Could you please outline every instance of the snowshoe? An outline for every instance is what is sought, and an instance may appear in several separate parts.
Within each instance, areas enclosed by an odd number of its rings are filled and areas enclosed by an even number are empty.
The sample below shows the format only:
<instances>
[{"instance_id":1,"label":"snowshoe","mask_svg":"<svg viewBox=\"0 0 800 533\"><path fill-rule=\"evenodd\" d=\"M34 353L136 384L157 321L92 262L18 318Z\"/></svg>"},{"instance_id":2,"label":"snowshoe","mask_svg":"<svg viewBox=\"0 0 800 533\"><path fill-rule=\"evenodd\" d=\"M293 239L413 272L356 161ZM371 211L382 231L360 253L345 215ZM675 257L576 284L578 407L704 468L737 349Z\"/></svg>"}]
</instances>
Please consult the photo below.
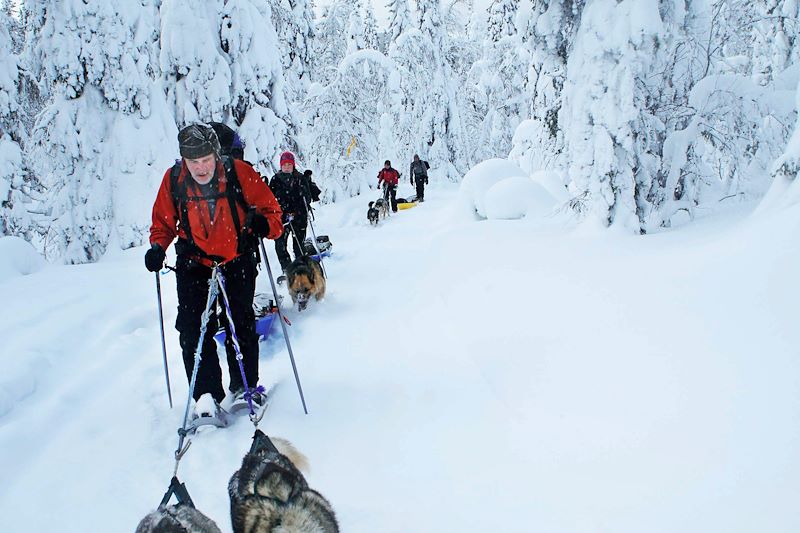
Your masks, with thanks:
<instances>
[{"instance_id":1,"label":"snowshoe","mask_svg":"<svg viewBox=\"0 0 800 533\"><path fill-rule=\"evenodd\" d=\"M271 393L274 391L274 383L273 385L263 391L263 392L251 389L252 393L251 397L256 418L260 420L268 407ZM249 406L243 389L240 389L233 394L233 398L228 408L228 412L233 415L249 414Z\"/></svg>"},{"instance_id":2,"label":"snowshoe","mask_svg":"<svg viewBox=\"0 0 800 533\"><path fill-rule=\"evenodd\" d=\"M196 402L193 416L188 431L192 433L196 432L201 426L211 426L223 428L230 424L230 417L228 412L219 405L213 398L209 392L201 396Z\"/></svg>"}]
</instances>

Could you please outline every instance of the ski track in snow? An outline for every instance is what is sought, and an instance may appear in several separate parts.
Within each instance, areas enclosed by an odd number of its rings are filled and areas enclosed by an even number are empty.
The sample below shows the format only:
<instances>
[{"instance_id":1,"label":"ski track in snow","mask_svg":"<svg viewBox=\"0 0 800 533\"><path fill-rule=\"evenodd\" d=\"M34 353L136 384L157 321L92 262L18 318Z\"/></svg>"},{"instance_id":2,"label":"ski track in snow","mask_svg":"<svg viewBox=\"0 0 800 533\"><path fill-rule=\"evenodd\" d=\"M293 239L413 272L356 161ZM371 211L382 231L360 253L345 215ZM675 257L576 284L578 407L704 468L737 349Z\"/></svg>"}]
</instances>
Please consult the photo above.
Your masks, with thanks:
<instances>
[{"instance_id":1,"label":"ski track in snow","mask_svg":"<svg viewBox=\"0 0 800 533\"><path fill-rule=\"evenodd\" d=\"M310 415L304 416L278 323L261 350L261 382L280 381L261 428L270 435L288 438L311 460L310 484L332 501L344 532L540 531L575 532L800 531L800 381L795 302L800 301L796 239L800 216L789 210L757 218L738 215L700 221L684 229L643 237L540 228L532 221L466 221L455 215L453 187L433 187L422 205L396 214L376 228L366 225L366 196L317 210L317 234L330 234L335 253L325 264L329 276L327 298L301 314L284 306ZM161 278L174 409L167 406L153 276L143 269L143 247L93 265L52 267L0 283L9 303L0 326L4 345L0 364L11 371L0 379L0 531L130 531L160 501L169 481L188 388L174 328L176 301L173 275ZM179 472L198 508L229 532L227 483L249 445L253 427L244 416L227 429L202 429L179 466ZM271 292L262 271L258 291ZM273 270L278 264L269 245ZM397 194L411 193L406 183Z\"/></svg>"}]
</instances>

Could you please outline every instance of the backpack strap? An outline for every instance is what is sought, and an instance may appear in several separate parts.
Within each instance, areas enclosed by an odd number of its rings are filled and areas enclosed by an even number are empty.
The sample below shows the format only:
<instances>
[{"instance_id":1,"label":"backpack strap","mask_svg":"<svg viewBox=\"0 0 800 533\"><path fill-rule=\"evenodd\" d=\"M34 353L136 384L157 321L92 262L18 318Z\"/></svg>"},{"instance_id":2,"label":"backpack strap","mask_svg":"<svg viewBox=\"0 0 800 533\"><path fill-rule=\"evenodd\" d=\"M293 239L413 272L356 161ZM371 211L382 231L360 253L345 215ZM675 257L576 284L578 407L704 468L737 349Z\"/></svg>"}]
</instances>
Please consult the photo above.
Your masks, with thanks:
<instances>
[{"instance_id":1,"label":"backpack strap","mask_svg":"<svg viewBox=\"0 0 800 533\"><path fill-rule=\"evenodd\" d=\"M250 217L246 219L244 226L242 226L238 211L236 208L238 203L246 214L249 213L249 206L245 200L242 188L235 169L234 159L226 156L222 158L227 180L226 190L226 194L231 212L233 221L237 236L237 253L242 254L250 251L254 248L253 244L246 234L246 230L250 227Z\"/></svg>"},{"instance_id":2,"label":"backpack strap","mask_svg":"<svg viewBox=\"0 0 800 533\"><path fill-rule=\"evenodd\" d=\"M182 182L179 179L183 165L179 162L176 162L171 169L170 178L170 182L173 199L174 204L178 210L179 216L179 223L186 235L189 245L191 249L201 251L196 245L192 236L188 213L188 195L185 178Z\"/></svg>"},{"instance_id":3,"label":"backpack strap","mask_svg":"<svg viewBox=\"0 0 800 533\"><path fill-rule=\"evenodd\" d=\"M224 156L222 160L227 182L225 195L227 198L237 238L237 253L241 254L253 248L243 234L243 229L246 230L249 224L242 228L241 222L237 208L237 204L241 206L246 213L249 209L245 200L242 188L237 176L234 163L230 157ZM193 238L189 221L188 208L188 202L207 199L203 197L195 197L189 198L185 179L179 180L183 164L177 161L170 171L170 182L173 201L179 213L179 222L185 233L189 246L189 252L194 255L209 257L202 249L197 246ZM220 194L215 197L220 198L224 194Z\"/></svg>"}]
</instances>

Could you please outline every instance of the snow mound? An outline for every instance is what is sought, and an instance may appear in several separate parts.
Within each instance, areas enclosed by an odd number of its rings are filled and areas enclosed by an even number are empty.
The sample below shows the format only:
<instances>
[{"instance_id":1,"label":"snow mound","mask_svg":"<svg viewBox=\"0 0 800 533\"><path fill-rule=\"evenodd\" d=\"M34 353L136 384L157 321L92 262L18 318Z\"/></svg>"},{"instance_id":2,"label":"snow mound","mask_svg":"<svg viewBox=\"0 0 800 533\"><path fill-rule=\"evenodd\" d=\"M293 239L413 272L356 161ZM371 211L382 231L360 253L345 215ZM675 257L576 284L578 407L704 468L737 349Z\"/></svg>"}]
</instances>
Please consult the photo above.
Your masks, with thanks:
<instances>
[{"instance_id":1,"label":"snow mound","mask_svg":"<svg viewBox=\"0 0 800 533\"><path fill-rule=\"evenodd\" d=\"M514 177L526 177L525 172L516 164L506 159L489 159L477 164L467 172L462 181L459 192L459 206L467 213L474 216L476 212L482 218L487 218L485 203L486 194L493 186L506 179Z\"/></svg>"},{"instance_id":2,"label":"snow mound","mask_svg":"<svg viewBox=\"0 0 800 533\"><path fill-rule=\"evenodd\" d=\"M528 216L542 216L551 212L556 203L555 199L542 185L524 177L511 177L503 180L491 187L486 193L484 199L484 206L487 219L519 219Z\"/></svg>"},{"instance_id":3,"label":"snow mound","mask_svg":"<svg viewBox=\"0 0 800 533\"><path fill-rule=\"evenodd\" d=\"M16 277L33 273L41 269L47 263L30 243L18 237L8 236L0 238L0 282Z\"/></svg>"},{"instance_id":4,"label":"snow mound","mask_svg":"<svg viewBox=\"0 0 800 533\"><path fill-rule=\"evenodd\" d=\"M568 201L571 197L565 185L567 181L566 177L557 171L540 170L532 172L530 176L532 180L540 185L557 201L562 203Z\"/></svg>"}]
</instances>

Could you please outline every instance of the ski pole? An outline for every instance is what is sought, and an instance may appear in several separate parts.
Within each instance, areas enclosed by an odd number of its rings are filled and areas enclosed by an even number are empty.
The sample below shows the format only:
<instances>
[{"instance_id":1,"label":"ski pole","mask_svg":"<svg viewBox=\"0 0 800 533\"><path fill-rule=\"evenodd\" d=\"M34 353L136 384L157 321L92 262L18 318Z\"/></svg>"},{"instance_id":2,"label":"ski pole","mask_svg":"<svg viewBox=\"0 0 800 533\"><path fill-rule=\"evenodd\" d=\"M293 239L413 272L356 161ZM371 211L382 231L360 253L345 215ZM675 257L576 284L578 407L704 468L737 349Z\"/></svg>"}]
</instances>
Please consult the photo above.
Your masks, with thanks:
<instances>
[{"instance_id":1,"label":"ski pole","mask_svg":"<svg viewBox=\"0 0 800 533\"><path fill-rule=\"evenodd\" d=\"M305 414L309 414L308 413L293 353L281 308L274 279L272 273L263 239L259 239L261 251L267 271L268 276L271 284L279 320L281 324L284 338L286 343L299 393Z\"/></svg>"},{"instance_id":2,"label":"ski pole","mask_svg":"<svg viewBox=\"0 0 800 533\"><path fill-rule=\"evenodd\" d=\"M303 243L301 243L293 225L293 219L290 219L288 223L288 227L291 232L294 239L294 242L301 251L301 255L305 255L305 248ZM296 259L300 257L296 255ZM288 242L287 245L288 248Z\"/></svg>"},{"instance_id":3,"label":"ski pole","mask_svg":"<svg viewBox=\"0 0 800 533\"><path fill-rule=\"evenodd\" d=\"M161 341L162 346L163 362L170 409L174 408L173 407L167 358L165 338L162 298L161 293L160 274L159 272L155 272L156 283L160 325Z\"/></svg>"},{"instance_id":4,"label":"ski pole","mask_svg":"<svg viewBox=\"0 0 800 533\"><path fill-rule=\"evenodd\" d=\"M313 224L311 220L314 217L310 217L311 211L304 197L304 204L306 209L309 226L311 230L312 236L312 240L313 246L319 258L319 261L324 277L327 278L327 273L325 269L324 264L323 257L318 246L316 233Z\"/></svg>"},{"instance_id":5,"label":"ski pole","mask_svg":"<svg viewBox=\"0 0 800 533\"><path fill-rule=\"evenodd\" d=\"M196 384L199 366L201 362L203 345L207 330L208 323L211 315L213 306L216 305L217 297L219 293L219 287L217 275L219 266L215 265L212 270L211 277L208 282L209 287L206 306L201 318L199 337L195 351L192 374L190 378L189 388L182 426L178 431L179 437L178 446L175 452L175 466L173 477L177 476L178 465L182 457L188 449L191 441L184 447L184 442L187 435L187 428L189 420L189 412Z\"/></svg>"}]
</instances>

